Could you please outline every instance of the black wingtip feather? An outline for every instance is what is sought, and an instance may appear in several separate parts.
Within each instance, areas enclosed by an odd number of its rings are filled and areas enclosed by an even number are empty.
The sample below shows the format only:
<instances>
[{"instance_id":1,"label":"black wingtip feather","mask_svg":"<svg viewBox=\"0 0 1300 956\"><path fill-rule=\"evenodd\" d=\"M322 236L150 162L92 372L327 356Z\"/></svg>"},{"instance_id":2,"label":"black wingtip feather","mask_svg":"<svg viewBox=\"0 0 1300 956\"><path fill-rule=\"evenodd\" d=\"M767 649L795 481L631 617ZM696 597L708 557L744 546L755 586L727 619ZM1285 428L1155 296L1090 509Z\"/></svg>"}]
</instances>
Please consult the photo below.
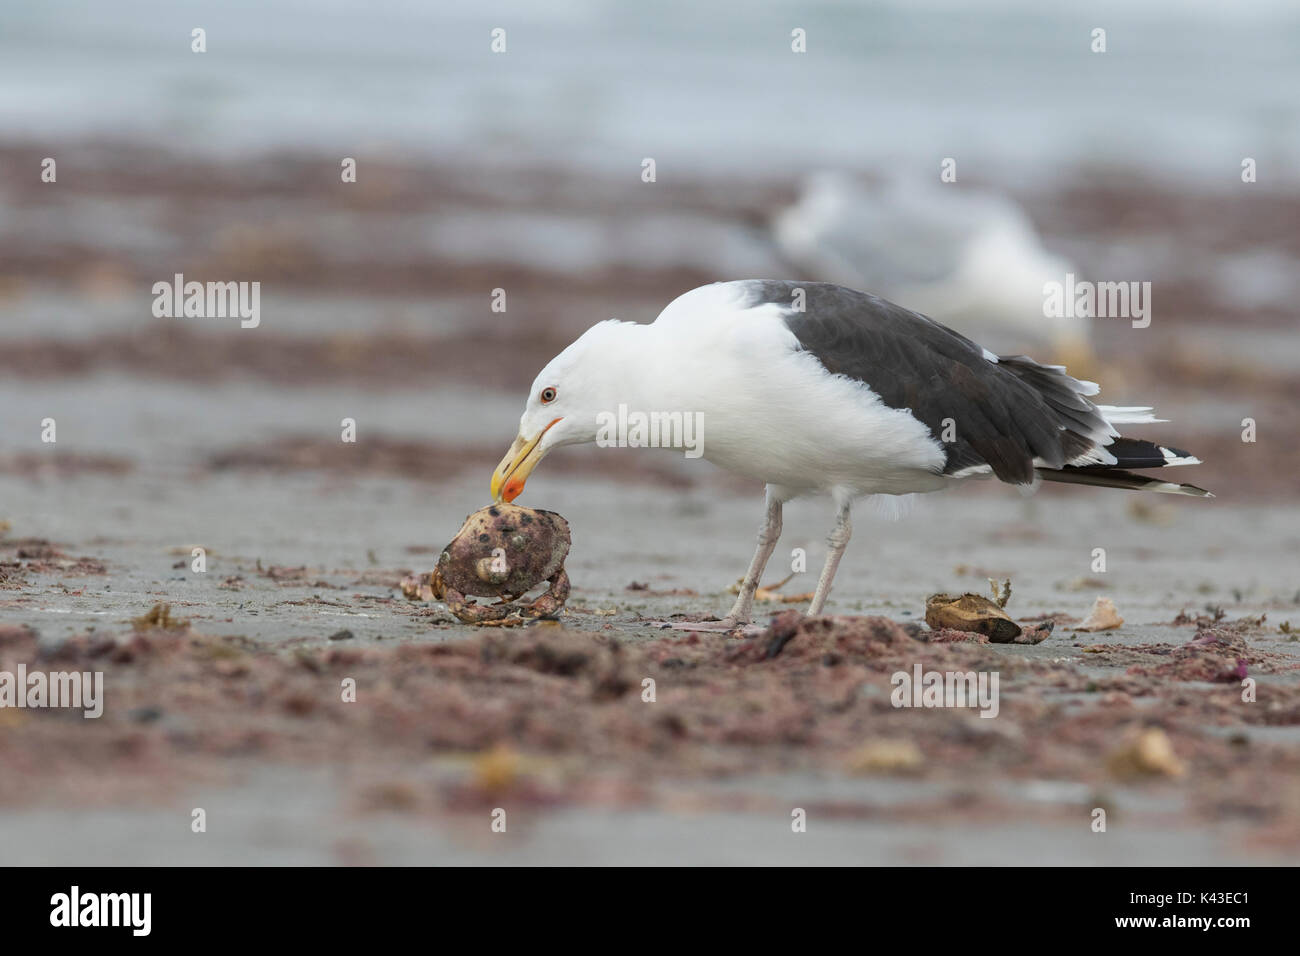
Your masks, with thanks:
<instances>
[{"instance_id":1,"label":"black wingtip feather","mask_svg":"<svg viewBox=\"0 0 1300 956\"><path fill-rule=\"evenodd\" d=\"M1197 486L1164 481L1160 478L1142 475L1112 467L1089 467L1083 468L1067 467L1063 469L1038 469L1037 473L1046 481L1131 490L1145 490L1164 493L1211 498L1215 497L1212 493Z\"/></svg>"}]
</instances>

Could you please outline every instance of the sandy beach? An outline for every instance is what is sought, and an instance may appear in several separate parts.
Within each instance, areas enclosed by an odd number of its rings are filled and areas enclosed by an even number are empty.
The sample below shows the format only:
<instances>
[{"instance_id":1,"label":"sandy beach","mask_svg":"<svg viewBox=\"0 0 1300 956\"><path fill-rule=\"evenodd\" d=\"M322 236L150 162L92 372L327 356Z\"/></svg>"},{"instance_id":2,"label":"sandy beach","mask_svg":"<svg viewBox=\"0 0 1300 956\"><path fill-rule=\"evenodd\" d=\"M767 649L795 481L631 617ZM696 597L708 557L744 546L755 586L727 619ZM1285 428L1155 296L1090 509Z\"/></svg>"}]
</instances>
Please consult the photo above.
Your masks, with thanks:
<instances>
[{"instance_id":1,"label":"sandy beach","mask_svg":"<svg viewBox=\"0 0 1300 956\"><path fill-rule=\"evenodd\" d=\"M717 276L780 270L762 223L795 186L780 179L720 190L705 182L660 191L651 214L688 245L647 264L639 236L612 226L617 187L541 170L519 180L511 217L545 216L581 250L542 265L518 260L490 230L443 254L396 254L458 207L462 224L499 222L469 170L392 166L369 192L306 186L313 159L275 156L258 165L277 192L269 212L247 212L271 185L186 161L142 171L129 147L95 146L97 175L60 195L67 208L50 220L37 187L9 190L3 231L3 408L0 664L105 672L104 717L16 710L4 713L0 830L7 863L811 862L836 863L1267 863L1288 859L1300 841L1296 732L1300 714L1295 458L1293 317L1280 306L1233 304L1204 263L1268 237L1293 244L1294 198L1242 202L1103 180L1026 206L1081 257L1106 255L1117 218L1128 218L1133 249L1178 246L1156 288L1161 311L1143 336L1100 329L1111 394L1153 402L1205 463L1195 478L1219 496L1207 501L1052 488L1030 498L990 485L924 498L899 522L863 513L825 618L765 656L787 617L754 637L691 632L688 624L723 614L752 544L762 490L669 451L576 449L546 462L521 502L562 512L573 526L572 596L563 620L508 630L464 626L441 605L408 602L397 588L403 576L427 570L466 514L481 506L533 371L586 325L609 314L646 321L676 292ZM161 249L187 274L252 270L266 283L264 324L148 319L144 292ZM1011 579L1016 618L1056 621L1052 637L1037 646L936 642L922 622L927 594L987 590L987 578ZM1000 715L891 707L891 676L921 668L999 672ZM790 507L782 546L821 554L829 504L813 500ZM112 209L116 241L87 246L83 232L55 228L98 206ZM1168 740L1174 763L1133 770L1123 756L1151 730ZM1111 597L1125 619L1119 631L1073 632L1098 596ZM9 183L34 153L12 144L1 152ZM508 312L488 313L487 285L510 289ZM350 221L348 248L331 248L334 216ZM790 840L794 809L807 811L807 841ZM355 446L337 440L343 417L359 423ZM41 443L37 421L58 421L58 443ZM1241 441L1242 418L1259 420L1260 441ZM171 627L143 619L158 604L170 606ZM1255 702L1242 702L1242 673L1259 682ZM207 834L189 831L193 808L207 811ZM496 808L509 814L507 835L489 829ZM1110 814L1105 834L1089 829L1097 807ZM812 589L806 573L783 588L792 596ZM1107 549L1106 572L1092 571L1095 547ZM356 680L356 702L340 700L344 679ZM771 601L760 620L800 606ZM204 548L206 571L192 570L193 548ZM1188 226L1214 220L1213 237Z\"/></svg>"}]
</instances>

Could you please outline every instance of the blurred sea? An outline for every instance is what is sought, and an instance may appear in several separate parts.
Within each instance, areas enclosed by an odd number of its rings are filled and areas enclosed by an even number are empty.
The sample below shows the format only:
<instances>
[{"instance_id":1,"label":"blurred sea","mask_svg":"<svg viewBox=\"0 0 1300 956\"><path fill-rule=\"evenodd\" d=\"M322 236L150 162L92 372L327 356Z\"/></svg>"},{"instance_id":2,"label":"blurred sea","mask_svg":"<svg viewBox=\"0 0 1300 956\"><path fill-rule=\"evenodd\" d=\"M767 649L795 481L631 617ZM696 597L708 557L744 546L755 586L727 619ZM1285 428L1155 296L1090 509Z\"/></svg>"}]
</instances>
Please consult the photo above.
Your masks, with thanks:
<instances>
[{"instance_id":1,"label":"blurred sea","mask_svg":"<svg viewBox=\"0 0 1300 956\"><path fill-rule=\"evenodd\" d=\"M1258 160L1261 182L1292 186L1300 179L1300 5L1286 0L1168 0L1079 2L923 0L710 3L670 0L649 4L593 0L452 3L447 0L210 0L50 0L0 8L0 140L32 142L105 137L218 156L285 146L352 156L368 150L479 164L536 165L639 174L642 157L655 157L661 179L684 169L695 175L796 173L820 166L929 168L950 155L969 178L1020 183L1049 180L1071 166L1121 168L1208 187L1236 185L1243 156ZM190 52L191 28L206 28L208 53ZM489 52L490 30L506 28L507 53ZM791 29L807 30L808 54L791 53ZM1108 53L1091 53L1091 30L1106 29Z\"/></svg>"}]
</instances>

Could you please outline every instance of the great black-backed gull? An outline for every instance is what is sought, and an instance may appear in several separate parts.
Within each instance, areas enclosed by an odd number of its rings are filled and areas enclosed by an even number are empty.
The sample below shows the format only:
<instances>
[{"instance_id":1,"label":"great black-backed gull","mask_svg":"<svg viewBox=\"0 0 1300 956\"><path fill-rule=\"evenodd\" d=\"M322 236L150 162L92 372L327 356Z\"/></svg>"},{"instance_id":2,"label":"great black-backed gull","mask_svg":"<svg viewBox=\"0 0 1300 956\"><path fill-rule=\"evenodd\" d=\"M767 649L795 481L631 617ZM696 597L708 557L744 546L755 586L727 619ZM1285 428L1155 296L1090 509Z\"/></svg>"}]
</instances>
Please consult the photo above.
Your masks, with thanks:
<instances>
[{"instance_id":1,"label":"great black-backed gull","mask_svg":"<svg viewBox=\"0 0 1300 956\"><path fill-rule=\"evenodd\" d=\"M780 534L783 503L798 496L829 493L838 511L827 558L808 613L820 614L851 532L850 505L861 496L933 492L971 479L993 477L1013 485L1032 485L1041 480L1202 496L1208 491L1128 471L1200 463L1182 450L1121 436L1115 426L1155 422L1151 408L1097 405L1088 399L1099 391L1095 384L1074 379L1060 366L1041 365L1024 356L999 356L917 312L872 295L827 283L742 279L708 285L680 295L649 325L609 319L595 325L551 361L534 380L515 441L492 476L491 491L496 500L514 500L537 464L555 447L596 441L616 408L703 416L702 456L721 467L766 483L766 512L756 551L726 625L748 622L755 590Z\"/></svg>"}]
</instances>

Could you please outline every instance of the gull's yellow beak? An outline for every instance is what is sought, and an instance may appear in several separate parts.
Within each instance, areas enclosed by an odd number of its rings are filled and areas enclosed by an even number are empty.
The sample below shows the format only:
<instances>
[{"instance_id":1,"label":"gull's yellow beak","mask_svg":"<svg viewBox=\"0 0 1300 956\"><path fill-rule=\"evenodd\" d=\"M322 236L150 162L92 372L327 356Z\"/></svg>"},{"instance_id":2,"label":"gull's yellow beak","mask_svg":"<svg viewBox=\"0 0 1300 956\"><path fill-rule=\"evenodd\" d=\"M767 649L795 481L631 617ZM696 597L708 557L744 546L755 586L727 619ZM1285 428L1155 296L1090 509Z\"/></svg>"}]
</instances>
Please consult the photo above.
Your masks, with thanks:
<instances>
[{"instance_id":1,"label":"gull's yellow beak","mask_svg":"<svg viewBox=\"0 0 1300 956\"><path fill-rule=\"evenodd\" d=\"M512 502L523 490L528 476L545 455L540 444L542 438L548 430L562 419L556 418L536 435L529 439L522 435L518 436L494 472L491 482L491 493L494 501Z\"/></svg>"}]
</instances>

